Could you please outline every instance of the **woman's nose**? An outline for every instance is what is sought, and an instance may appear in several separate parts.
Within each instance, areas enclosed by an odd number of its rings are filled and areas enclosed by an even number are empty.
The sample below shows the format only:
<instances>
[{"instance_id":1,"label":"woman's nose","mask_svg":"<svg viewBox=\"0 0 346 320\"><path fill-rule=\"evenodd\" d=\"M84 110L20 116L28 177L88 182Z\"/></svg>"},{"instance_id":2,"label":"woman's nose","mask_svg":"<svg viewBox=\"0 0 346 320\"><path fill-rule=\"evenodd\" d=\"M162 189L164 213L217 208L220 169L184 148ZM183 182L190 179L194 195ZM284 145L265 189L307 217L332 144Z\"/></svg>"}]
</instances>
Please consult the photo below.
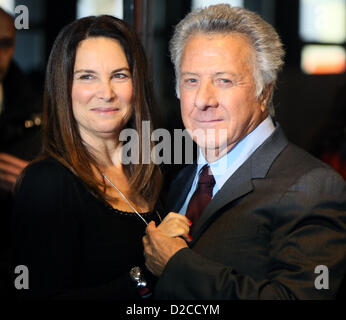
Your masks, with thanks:
<instances>
[{"instance_id":1,"label":"woman's nose","mask_svg":"<svg viewBox=\"0 0 346 320\"><path fill-rule=\"evenodd\" d=\"M106 101L110 101L114 99L116 95L115 92L114 88L111 82L110 81L106 81L104 82L103 82L100 88L100 90L99 97Z\"/></svg>"}]
</instances>

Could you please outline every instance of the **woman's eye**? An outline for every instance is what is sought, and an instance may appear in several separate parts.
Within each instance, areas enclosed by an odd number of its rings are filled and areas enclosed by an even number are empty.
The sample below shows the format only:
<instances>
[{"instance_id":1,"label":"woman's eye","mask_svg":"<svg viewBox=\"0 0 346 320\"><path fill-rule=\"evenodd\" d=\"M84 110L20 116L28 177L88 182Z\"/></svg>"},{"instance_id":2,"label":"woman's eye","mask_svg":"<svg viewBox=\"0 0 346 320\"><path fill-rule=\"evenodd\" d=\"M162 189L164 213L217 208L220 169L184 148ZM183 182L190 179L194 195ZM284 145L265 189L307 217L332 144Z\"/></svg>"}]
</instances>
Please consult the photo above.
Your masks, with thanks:
<instances>
[{"instance_id":1,"label":"woman's eye","mask_svg":"<svg viewBox=\"0 0 346 320\"><path fill-rule=\"evenodd\" d=\"M93 79L94 76L90 74L84 74L80 76L79 79L84 80L89 80Z\"/></svg>"},{"instance_id":2,"label":"woman's eye","mask_svg":"<svg viewBox=\"0 0 346 320\"><path fill-rule=\"evenodd\" d=\"M129 78L129 75L128 75L124 73L117 73L113 75L114 78L119 79L124 79Z\"/></svg>"}]
</instances>

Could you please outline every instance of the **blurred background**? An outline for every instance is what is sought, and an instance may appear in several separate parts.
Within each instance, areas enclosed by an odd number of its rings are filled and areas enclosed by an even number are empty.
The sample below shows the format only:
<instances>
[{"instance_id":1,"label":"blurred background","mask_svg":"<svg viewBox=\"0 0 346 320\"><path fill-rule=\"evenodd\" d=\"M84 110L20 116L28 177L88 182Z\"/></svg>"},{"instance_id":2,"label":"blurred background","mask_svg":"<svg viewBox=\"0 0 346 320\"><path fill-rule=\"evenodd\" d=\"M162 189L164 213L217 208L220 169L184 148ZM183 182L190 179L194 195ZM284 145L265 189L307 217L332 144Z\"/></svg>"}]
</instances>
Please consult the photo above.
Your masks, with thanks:
<instances>
[{"instance_id":1,"label":"blurred background","mask_svg":"<svg viewBox=\"0 0 346 320\"><path fill-rule=\"evenodd\" d=\"M169 60L168 43L174 27L192 8L201 7L216 3L229 3L234 6L241 6L257 12L276 28L286 48L285 67L279 78L275 96L276 118L281 124L290 140L310 152L319 155L322 145L330 142L323 142L330 132L331 123L337 120L341 130L345 131L345 99L346 91L345 82L346 40L346 0L242 0L220 1L186 0L73 0L63 1L27 0L0 0L0 6L13 13L16 6L25 5L29 10L29 29L17 30L15 60L24 71L29 74L33 82L42 92L45 67L52 44L57 34L62 27L75 19L83 16L107 13L124 19L134 27L140 36L144 45L152 67L154 86L163 127L170 129L182 127L179 110L179 101L175 98L173 68Z\"/></svg>"}]
</instances>

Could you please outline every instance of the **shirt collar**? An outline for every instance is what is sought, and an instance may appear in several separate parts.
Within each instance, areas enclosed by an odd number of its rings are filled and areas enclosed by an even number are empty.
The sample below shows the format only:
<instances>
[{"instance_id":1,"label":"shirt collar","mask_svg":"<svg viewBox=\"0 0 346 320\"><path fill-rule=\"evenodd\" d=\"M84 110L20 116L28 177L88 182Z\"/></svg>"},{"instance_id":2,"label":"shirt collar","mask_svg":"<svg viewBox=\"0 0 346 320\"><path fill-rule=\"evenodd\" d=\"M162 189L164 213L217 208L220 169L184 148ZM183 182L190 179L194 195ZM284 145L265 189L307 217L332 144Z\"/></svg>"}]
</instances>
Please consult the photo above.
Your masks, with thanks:
<instances>
[{"instance_id":1,"label":"shirt collar","mask_svg":"<svg viewBox=\"0 0 346 320\"><path fill-rule=\"evenodd\" d=\"M270 116L269 116L264 120L251 132L247 135L241 140L225 155L219 159L212 163L208 163L199 147L199 154L197 164L197 170L198 176L201 169L205 164L209 164L212 173L213 173L217 187L219 190L228 179L250 156L272 133L276 129Z\"/></svg>"}]
</instances>

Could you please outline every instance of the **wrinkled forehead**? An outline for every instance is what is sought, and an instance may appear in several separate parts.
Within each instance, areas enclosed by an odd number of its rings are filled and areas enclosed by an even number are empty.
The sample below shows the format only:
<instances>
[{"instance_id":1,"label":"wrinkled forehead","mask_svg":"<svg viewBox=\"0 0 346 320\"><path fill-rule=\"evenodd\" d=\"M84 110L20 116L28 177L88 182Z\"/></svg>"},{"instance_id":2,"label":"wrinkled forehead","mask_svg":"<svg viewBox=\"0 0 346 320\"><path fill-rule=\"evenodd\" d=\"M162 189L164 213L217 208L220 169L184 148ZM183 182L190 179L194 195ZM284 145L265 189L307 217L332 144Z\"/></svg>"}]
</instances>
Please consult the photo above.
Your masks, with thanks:
<instances>
[{"instance_id":1,"label":"wrinkled forehead","mask_svg":"<svg viewBox=\"0 0 346 320\"><path fill-rule=\"evenodd\" d=\"M234 64L242 64L247 66L252 69L254 66L256 55L254 50L247 36L242 34L233 32L223 33L204 33L200 32L190 36L188 40L187 40L183 49L180 64L180 71L183 71L183 66L188 69L190 68L194 61L197 61L196 57L201 58L198 60L201 64L204 56L205 63L202 63L200 67L205 68L211 60L215 61L215 58L219 58L216 60L222 65L229 63ZM184 58L189 57L189 60Z\"/></svg>"}]
</instances>

